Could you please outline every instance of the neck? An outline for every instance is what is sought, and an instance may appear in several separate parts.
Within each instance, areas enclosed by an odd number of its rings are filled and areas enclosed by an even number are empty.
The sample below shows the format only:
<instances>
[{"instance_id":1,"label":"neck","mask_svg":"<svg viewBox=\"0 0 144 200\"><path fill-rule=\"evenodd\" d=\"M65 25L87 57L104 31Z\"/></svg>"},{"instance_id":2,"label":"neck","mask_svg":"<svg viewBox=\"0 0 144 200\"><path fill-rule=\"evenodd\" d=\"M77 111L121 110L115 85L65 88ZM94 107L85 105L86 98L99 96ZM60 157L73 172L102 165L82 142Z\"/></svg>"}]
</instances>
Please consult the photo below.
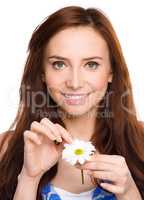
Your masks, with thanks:
<instances>
[{"instance_id":1,"label":"neck","mask_svg":"<svg viewBox=\"0 0 144 200\"><path fill-rule=\"evenodd\" d=\"M74 138L77 138L82 140L89 141L92 136L95 132L96 116L94 112L96 111L91 111L91 114L90 112L83 115L75 116L70 116L62 118L62 120L64 123L66 127L66 128ZM62 116L64 116L63 114ZM65 116L67 116L66 114Z\"/></svg>"}]
</instances>

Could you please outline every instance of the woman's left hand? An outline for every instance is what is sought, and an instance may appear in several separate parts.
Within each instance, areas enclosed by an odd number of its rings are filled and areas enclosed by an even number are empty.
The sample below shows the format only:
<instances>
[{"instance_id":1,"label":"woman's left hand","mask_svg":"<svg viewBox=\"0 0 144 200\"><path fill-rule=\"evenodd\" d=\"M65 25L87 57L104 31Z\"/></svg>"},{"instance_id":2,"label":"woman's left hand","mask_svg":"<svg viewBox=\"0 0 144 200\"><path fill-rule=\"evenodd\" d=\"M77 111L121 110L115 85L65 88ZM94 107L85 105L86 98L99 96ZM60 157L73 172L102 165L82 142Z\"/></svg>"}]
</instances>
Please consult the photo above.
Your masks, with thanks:
<instances>
[{"instance_id":1,"label":"woman's left hand","mask_svg":"<svg viewBox=\"0 0 144 200\"><path fill-rule=\"evenodd\" d=\"M103 183L105 182L100 183L101 187L102 187L108 191L114 193L117 197L120 200L127 200L127 197L131 197L136 200L141 200L140 194L133 179L124 157L117 155L93 154L95 155L92 155L90 160L85 162L83 165L77 165L78 169L88 170L90 175L97 179L100 179L107 182ZM136 195L136 198L134 198L134 195Z\"/></svg>"}]
</instances>

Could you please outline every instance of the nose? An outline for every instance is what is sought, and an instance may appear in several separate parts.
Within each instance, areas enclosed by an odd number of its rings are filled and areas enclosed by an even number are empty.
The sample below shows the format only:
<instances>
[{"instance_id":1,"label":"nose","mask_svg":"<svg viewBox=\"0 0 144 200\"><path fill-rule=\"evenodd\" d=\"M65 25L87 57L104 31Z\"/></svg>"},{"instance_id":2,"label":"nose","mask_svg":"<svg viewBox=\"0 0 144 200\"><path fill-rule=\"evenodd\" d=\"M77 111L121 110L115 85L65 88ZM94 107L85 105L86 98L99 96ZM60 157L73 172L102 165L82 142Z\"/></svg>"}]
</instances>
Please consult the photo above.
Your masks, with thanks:
<instances>
[{"instance_id":1,"label":"nose","mask_svg":"<svg viewBox=\"0 0 144 200\"><path fill-rule=\"evenodd\" d=\"M81 73L79 69L72 69L74 70L70 71L69 76L66 82L68 88L69 87L73 89L77 89L83 87L83 83L82 78L83 78Z\"/></svg>"}]
</instances>

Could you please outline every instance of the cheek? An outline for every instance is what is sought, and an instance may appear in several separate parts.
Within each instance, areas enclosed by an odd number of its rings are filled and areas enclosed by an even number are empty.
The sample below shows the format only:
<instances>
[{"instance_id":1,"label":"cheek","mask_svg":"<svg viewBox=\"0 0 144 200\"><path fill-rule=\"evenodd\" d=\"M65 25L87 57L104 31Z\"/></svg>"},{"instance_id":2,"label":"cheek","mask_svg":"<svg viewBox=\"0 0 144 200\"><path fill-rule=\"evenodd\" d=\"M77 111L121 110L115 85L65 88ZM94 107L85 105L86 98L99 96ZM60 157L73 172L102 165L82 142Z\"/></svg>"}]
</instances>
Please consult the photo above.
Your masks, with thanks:
<instances>
[{"instance_id":1,"label":"cheek","mask_svg":"<svg viewBox=\"0 0 144 200\"><path fill-rule=\"evenodd\" d=\"M99 75L101 76L97 76L93 77L93 80L92 78L90 82L93 87L94 90L99 91L103 90L104 88L104 91L107 87L108 81L108 79L106 75Z\"/></svg>"},{"instance_id":2,"label":"cheek","mask_svg":"<svg viewBox=\"0 0 144 200\"><path fill-rule=\"evenodd\" d=\"M62 80L61 81L60 77L52 76L54 75L50 74L46 76L46 84L48 89L51 90L58 88L58 87L60 84Z\"/></svg>"},{"instance_id":3,"label":"cheek","mask_svg":"<svg viewBox=\"0 0 144 200\"><path fill-rule=\"evenodd\" d=\"M94 92L92 96L92 98L95 104L95 100L97 104L104 96L106 92L108 84L108 76L105 74L96 74L93 78L91 77L90 83L92 88Z\"/></svg>"}]
</instances>

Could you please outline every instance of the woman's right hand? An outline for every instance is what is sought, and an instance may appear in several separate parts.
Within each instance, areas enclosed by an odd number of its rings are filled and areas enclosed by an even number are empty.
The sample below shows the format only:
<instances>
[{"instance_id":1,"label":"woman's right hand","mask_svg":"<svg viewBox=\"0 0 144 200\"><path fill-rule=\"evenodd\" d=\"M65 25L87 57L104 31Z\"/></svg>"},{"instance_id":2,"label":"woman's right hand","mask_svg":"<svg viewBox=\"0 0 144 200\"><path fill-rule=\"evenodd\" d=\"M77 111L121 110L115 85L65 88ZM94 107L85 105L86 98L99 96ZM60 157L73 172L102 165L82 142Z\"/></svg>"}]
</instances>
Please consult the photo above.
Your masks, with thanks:
<instances>
[{"instance_id":1,"label":"woman's right hand","mask_svg":"<svg viewBox=\"0 0 144 200\"><path fill-rule=\"evenodd\" d=\"M26 130L24 133L24 161L23 165L22 172L26 173L27 176L32 177L42 176L44 173L57 163L58 160L61 155L63 148L64 143L71 143L72 141L72 137L65 128L58 124L55 124L52 122L47 118L43 118L40 122L34 121L31 125L30 130ZM54 143L54 139L61 143L59 144L58 145Z\"/></svg>"}]
</instances>

